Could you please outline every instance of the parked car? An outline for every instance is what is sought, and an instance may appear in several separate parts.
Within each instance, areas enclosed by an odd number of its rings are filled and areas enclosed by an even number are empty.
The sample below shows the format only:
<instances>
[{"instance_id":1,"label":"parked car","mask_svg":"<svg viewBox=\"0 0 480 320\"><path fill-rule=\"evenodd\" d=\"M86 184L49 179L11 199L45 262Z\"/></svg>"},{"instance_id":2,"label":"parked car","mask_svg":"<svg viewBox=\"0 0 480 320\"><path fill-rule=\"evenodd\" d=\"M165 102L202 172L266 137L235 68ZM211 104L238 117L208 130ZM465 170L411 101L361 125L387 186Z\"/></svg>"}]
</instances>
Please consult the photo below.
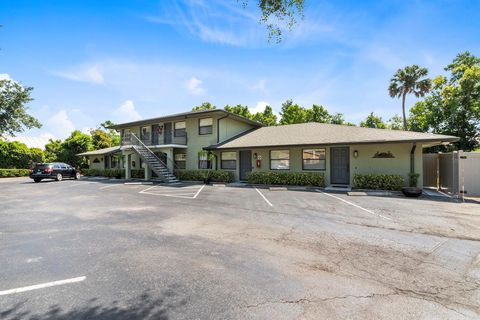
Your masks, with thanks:
<instances>
[{"instance_id":1,"label":"parked car","mask_svg":"<svg viewBox=\"0 0 480 320\"><path fill-rule=\"evenodd\" d=\"M67 164L63 163L38 163L30 172L30 178L34 180L34 182L39 182L43 179L55 179L56 181L60 181L67 177L69 178L78 179L80 178L80 172L71 166Z\"/></svg>"}]
</instances>

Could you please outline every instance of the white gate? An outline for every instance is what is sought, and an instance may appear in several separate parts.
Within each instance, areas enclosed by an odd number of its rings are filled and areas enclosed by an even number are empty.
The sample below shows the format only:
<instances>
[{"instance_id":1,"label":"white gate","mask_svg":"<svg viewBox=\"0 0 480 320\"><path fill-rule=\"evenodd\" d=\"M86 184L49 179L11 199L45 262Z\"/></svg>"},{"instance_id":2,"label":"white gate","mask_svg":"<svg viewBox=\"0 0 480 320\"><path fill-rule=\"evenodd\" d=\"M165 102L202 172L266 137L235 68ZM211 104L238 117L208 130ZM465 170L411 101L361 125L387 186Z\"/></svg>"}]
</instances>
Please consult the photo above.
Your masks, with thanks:
<instances>
[{"instance_id":1,"label":"white gate","mask_svg":"<svg viewBox=\"0 0 480 320\"><path fill-rule=\"evenodd\" d=\"M427 187L434 187L458 197L469 196L476 197L480 197L480 153L459 151L455 151L450 153L424 154L423 159L423 184Z\"/></svg>"}]
</instances>

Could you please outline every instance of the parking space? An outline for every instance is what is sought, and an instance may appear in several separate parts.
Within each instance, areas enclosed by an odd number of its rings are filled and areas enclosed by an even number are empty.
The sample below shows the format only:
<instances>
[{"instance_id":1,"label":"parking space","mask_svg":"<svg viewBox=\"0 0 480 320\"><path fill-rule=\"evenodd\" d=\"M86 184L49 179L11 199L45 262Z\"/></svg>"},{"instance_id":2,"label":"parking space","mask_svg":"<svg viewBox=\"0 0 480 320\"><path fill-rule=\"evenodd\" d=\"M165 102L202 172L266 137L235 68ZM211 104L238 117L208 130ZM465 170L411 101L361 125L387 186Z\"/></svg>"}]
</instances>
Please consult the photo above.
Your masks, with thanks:
<instances>
[{"instance_id":1,"label":"parking space","mask_svg":"<svg viewBox=\"0 0 480 320\"><path fill-rule=\"evenodd\" d=\"M264 188L217 186L198 184L126 184L117 180L88 180L33 183L25 178L1 182L0 237L0 309L2 318L106 319L262 319L266 318L285 319L386 318L391 319L418 318L427 313L430 318L471 319L480 317L480 206L476 203L460 203L429 198L409 199L399 196L353 196L316 190L274 191Z\"/></svg>"}]
</instances>

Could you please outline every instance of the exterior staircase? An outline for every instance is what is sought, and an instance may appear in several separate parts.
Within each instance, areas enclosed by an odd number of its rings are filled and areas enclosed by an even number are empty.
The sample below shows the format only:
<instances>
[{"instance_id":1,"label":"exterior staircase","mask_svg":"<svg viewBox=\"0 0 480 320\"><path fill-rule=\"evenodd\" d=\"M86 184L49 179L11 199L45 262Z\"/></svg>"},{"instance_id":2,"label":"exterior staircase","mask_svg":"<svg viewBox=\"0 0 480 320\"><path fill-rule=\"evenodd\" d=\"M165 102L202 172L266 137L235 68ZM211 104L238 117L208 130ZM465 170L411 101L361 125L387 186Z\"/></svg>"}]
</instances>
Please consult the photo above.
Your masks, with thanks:
<instances>
[{"instance_id":1,"label":"exterior staircase","mask_svg":"<svg viewBox=\"0 0 480 320\"><path fill-rule=\"evenodd\" d=\"M146 145L131 132L131 140L132 146L134 150L140 157L157 175L161 180L167 183L178 183L179 181L169 170L164 162L157 157Z\"/></svg>"}]
</instances>

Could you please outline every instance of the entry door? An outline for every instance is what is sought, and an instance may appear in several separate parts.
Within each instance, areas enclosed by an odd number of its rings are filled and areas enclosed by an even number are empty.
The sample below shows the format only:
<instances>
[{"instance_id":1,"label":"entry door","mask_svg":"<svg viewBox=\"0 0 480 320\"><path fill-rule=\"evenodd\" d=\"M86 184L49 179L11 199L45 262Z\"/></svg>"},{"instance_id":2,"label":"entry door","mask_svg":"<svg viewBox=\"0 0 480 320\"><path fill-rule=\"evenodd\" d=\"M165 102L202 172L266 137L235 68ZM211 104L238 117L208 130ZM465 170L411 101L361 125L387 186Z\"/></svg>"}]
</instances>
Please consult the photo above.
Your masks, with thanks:
<instances>
[{"instance_id":1,"label":"entry door","mask_svg":"<svg viewBox=\"0 0 480 320\"><path fill-rule=\"evenodd\" d=\"M331 157L331 184L350 184L349 163L349 147L330 147Z\"/></svg>"},{"instance_id":2,"label":"entry door","mask_svg":"<svg viewBox=\"0 0 480 320\"><path fill-rule=\"evenodd\" d=\"M171 122L169 123L165 123L164 126L164 144L171 144L172 142L172 124Z\"/></svg>"},{"instance_id":3,"label":"entry door","mask_svg":"<svg viewBox=\"0 0 480 320\"><path fill-rule=\"evenodd\" d=\"M252 160L251 150L243 150L239 152L240 164L239 169L240 167L240 180L247 180L248 178L248 173L251 172L252 168Z\"/></svg>"},{"instance_id":4,"label":"entry door","mask_svg":"<svg viewBox=\"0 0 480 320\"><path fill-rule=\"evenodd\" d=\"M154 124L152 127L152 145L158 145L158 134L159 126L158 124Z\"/></svg>"}]
</instances>

